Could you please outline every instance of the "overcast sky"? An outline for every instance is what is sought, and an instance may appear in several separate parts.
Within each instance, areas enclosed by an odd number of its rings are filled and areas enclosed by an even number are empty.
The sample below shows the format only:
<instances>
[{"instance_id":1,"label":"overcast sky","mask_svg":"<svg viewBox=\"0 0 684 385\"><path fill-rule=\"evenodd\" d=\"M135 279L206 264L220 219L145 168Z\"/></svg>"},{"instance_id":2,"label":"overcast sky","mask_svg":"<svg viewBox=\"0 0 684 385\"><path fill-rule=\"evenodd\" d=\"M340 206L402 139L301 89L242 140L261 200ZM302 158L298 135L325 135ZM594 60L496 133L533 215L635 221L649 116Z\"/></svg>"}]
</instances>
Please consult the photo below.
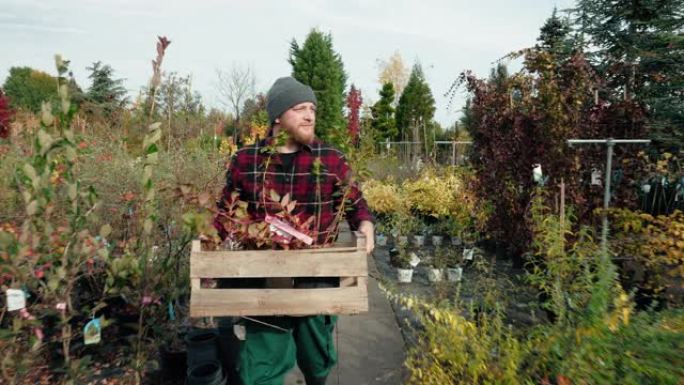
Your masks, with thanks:
<instances>
[{"instance_id":1,"label":"overcast sky","mask_svg":"<svg viewBox=\"0 0 684 385\"><path fill-rule=\"evenodd\" d=\"M365 102L378 100L378 60L387 59L395 50L400 53L409 67L419 59L436 100L436 119L443 125L450 125L459 115L459 108L464 104L464 92L459 93L451 109L447 109L448 101L444 94L462 70L469 69L485 77L495 61L508 53L534 44L542 24L556 6L561 10L573 6L574 0L431 0L413 1L403 0L383 1L281 0L277 1L183 0L0 0L0 80L3 84L11 66L28 66L54 74L53 54L60 53L71 62L71 67L80 85L85 89L89 85L86 68L98 60L113 67L116 77L124 78L126 87L133 95L146 84L151 74L150 60L155 56L156 35L165 35L172 41L163 65L164 70L192 75L194 86L208 106L220 106L215 87L217 69L229 70L232 65L252 66L256 75L258 90L265 92L276 78L290 74L291 68L287 62L289 45L293 38L302 43L311 28L332 33L334 48L342 56L349 83L361 88Z\"/></svg>"}]
</instances>

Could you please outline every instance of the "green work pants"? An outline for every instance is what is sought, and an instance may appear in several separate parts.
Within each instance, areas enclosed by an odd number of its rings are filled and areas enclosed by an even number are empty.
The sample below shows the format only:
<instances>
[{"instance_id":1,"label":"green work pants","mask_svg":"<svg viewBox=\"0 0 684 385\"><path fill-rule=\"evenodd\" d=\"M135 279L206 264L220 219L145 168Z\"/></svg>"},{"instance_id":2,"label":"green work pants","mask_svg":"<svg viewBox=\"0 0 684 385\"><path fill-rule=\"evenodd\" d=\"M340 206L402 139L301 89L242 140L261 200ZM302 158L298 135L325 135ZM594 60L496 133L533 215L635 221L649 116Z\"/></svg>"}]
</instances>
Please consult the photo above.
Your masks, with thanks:
<instances>
[{"instance_id":1,"label":"green work pants","mask_svg":"<svg viewBox=\"0 0 684 385\"><path fill-rule=\"evenodd\" d=\"M288 331L280 330L248 320L243 321L246 331L246 339L240 343L240 349L237 368L242 385L283 385L285 375L293 368L296 362L306 378L317 378L326 377L338 361L333 339L333 332L338 316L308 316L306 317L260 317L259 320L279 327Z\"/></svg>"}]
</instances>

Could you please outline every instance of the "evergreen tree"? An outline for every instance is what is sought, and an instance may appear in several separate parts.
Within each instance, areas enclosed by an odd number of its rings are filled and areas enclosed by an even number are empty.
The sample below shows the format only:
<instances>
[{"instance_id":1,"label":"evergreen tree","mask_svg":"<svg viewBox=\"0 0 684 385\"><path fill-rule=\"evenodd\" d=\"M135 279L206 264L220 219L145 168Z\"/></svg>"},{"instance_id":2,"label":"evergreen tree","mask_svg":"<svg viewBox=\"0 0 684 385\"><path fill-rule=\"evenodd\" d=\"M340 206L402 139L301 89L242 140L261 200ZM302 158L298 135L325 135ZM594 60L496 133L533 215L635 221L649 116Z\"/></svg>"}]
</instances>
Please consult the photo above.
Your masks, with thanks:
<instances>
[{"instance_id":1,"label":"evergreen tree","mask_svg":"<svg viewBox=\"0 0 684 385\"><path fill-rule=\"evenodd\" d=\"M416 64L413 68L407 84L399 100L396 112L396 119L397 125L401 138L408 139L414 142L418 142L427 143L432 136L431 132L432 128L432 121L435 110L435 102L430 89L426 81L420 64ZM416 154L422 151L420 146L416 146L413 151Z\"/></svg>"},{"instance_id":2,"label":"evergreen tree","mask_svg":"<svg viewBox=\"0 0 684 385\"><path fill-rule=\"evenodd\" d=\"M114 70L108 65L102 65L102 62L98 61L86 69L91 72L89 78L92 82L85 98L91 103L99 107L108 115L120 108L126 103L126 91L123 85L123 79L113 79Z\"/></svg>"},{"instance_id":3,"label":"evergreen tree","mask_svg":"<svg viewBox=\"0 0 684 385\"><path fill-rule=\"evenodd\" d=\"M57 86L57 79L47 73L33 69L29 67L12 67L9 72L9 76L6 79L3 88L10 101L11 108L23 108L36 113L41 110L41 104L46 101L54 104L58 101Z\"/></svg>"},{"instance_id":4,"label":"evergreen tree","mask_svg":"<svg viewBox=\"0 0 684 385\"><path fill-rule=\"evenodd\" d=\"M651 124L655 129L653 133L654 138L669 144L681 146L684 142L684 0L579 0L575 13L578 33L586 38L586 47L595 48L590 57L601 73L608 81L608 89L605 96L616 101L622 99L635 101L646 105L650 115Z\"/></svg>"},{"instance_id":5,"label":"evergreen tree","mask_svg":"<svg viewBox=\"0 0 684 385\"><path fill-rule=\"evenodd\" d=\"M573 45L570 35L571 27L568 21L560 18L557 15L557 9L554 7L551 17L547 19L545 23L540 30L540 35L537 39L539 43L537 47L552 53L556 56L559 61L569 58L572 53Z\"/></svg>"},{"instance_id":6,"label":"evergreen tree","mask_svg":"<svg viewBox=\"0 0 684 385\"><path fill-rule=\"evenodd\" d=\"M324 34L314 29L308 35L302 47L294 39L291 44L289 61L293 69L292 76L299 81L312 87L318 100L316 122L317 136L335 145L342 146L346 141L346 128L344 116L345 91L346 76L340 55L333 50L331 34Z\"/></svg>"},{"instance_id":7,"label":"evergreen tree","mask_svg":"<svg viewBox=\"0 0 684 385\"><path fill-rule=\"evenodd\" d=\"M372 121L371 126L375 134L375 141L384 141L388 139L393 140L398 140L399 136L394 115L396 110L393 107L393 103L395 99L395 93L393 84L390 82L385 83L380 91L380 100L373 105L371 109L372 117Z\"/></svg>"}]
</instances>

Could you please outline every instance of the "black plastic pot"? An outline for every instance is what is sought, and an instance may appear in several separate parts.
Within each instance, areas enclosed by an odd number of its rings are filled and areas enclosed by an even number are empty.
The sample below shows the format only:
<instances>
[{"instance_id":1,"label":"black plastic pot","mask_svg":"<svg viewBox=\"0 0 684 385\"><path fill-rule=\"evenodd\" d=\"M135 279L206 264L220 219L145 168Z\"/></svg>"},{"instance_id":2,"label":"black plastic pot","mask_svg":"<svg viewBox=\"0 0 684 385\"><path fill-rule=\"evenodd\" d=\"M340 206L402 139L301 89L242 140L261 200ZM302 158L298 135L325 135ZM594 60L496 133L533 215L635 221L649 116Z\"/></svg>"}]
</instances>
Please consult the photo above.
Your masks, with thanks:
<instances>
[{"instance_id":1,"label":"black plastic pot","mask_svg":"<svg viewBox=\"0 0 684 385\"><path fill-rule=\"evenodd\" d=\"M162 345L160 348L160 366L162 377L167 380L183 378L187 371L187 351L185 350L173 351L175 350L169 350L166 346Z\"/></svg>"},{"instance_id":2,"label":"black plastic pot","mask_svg":"<svg viewBox=\"0 0 684 385\"><path fill-rule=\"evenodd\" d=\"M212 361L201 362L189 368L187 375L187 385L226 385L226 379L221 368L221 363L216 360Z\"/></svg>"},{"instance_id":3,"label":"black plastic pot","mask_svg":"<svg viewBox=\"0 0 684 385\"><path fill-rule=\"evenodd\" d=\"M219 351L220 355L219 360L222 364L225 375L229 384L239 384L240 382L237 371L237 363L240 346L240 342L234 333L233 327L237 319L231 319L224 317L219 320L219 326L218 330L219 334Z\"/></svg>"},{"instance_id":4,"label":"black plastic pot","mask_svg":"<svg viewBox=\"0 0 684 385\"><path fill-rule=\"evenodd\" d=\"M185 338L187 349L187 367L192 368L197 364L203 362L214 361L218 359L218 333L212 329L195 329L188 333Z\"/></svg>"}]
</instances>

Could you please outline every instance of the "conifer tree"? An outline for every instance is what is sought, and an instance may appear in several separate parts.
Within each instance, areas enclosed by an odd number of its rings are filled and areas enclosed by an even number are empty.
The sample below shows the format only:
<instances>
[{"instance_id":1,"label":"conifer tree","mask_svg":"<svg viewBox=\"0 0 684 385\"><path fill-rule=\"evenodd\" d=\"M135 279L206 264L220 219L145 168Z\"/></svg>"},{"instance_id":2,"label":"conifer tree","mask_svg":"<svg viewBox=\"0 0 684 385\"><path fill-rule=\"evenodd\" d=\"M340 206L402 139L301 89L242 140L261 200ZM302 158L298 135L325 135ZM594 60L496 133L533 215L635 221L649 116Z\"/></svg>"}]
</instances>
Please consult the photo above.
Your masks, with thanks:
<instances>
[{"instance_id":1,"label":"conifer tree","mask_svg":"<svg viewBox=\"0 0 684 385\"><path fill-rule=\"evenodd\" d=\"M318 101L316 119L316 132L317 136L334 145L342 146L348 140L344 115L346 74L343 67L343 63L340 55L334 51L331 34L325 34L315 29L309 33L301 48L295 39L291 42L289 62L293 67L292 76L301 82L308 85L313 89Z\"/></svg>"}]
</instances>

